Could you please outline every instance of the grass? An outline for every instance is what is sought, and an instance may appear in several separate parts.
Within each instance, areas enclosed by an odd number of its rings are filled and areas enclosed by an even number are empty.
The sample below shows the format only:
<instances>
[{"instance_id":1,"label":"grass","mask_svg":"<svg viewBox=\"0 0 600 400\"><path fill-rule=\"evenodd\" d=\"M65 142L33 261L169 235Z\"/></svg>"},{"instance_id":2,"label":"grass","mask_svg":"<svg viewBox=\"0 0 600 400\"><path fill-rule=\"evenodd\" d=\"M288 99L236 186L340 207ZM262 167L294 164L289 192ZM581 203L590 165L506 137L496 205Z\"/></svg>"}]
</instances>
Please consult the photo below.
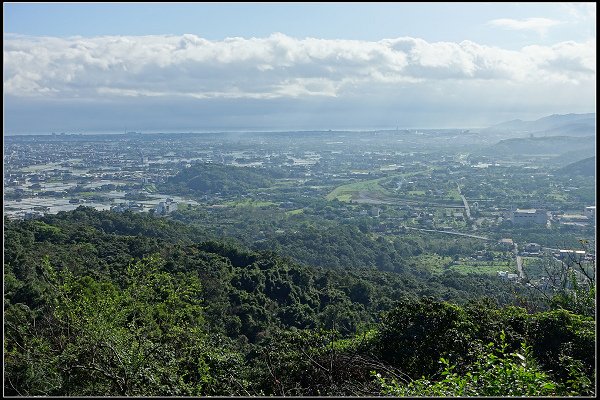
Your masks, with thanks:
<instances>
[{"instance_id":1,"label":"grass","mask_svg":"<svg viewBox=\"0 0 600 400\"><path fill-rule=\"evenodd\" d=\"M223 203L223 205L231 206L236 207L265 207L277 205L277 204L272 202L266 201L257 201L250 199L243 199L245 200L231 201Z\"/></svg>"},{"instance_id":2,"label":"grass","mask_svg":"<svg viewBox=\"0 0 600 400\"><path fill-rule=\"evenodd\" d=\"M423 254L410 258L415 262L419 268L425 269L431 273L437 274L441 274L444 270L444 266L449 264L452 260L452 258L447 256L440 256L434 253L430 253L428 254Z\"/></svg>"},{"instance_id":3,"label":"grass","mask_svg":"<svg viewBox=\"0 0 600 400\"><path fill-rule=\"evenodd\" d=\"M446 256L441 256L434 253L432 254L423 254L411 258L417 265L418 267L426 270L434 274L442 274L445 270L458 272L462 274L475 274L496 275L498 271L507 271L510 273L517 273L516 268L512 262L500 261L480 261L460 260L458 264L451 265L452 257Z\"/></svg>"},{"instance_id":4,"label":"grass","mask_svg":"<svg viewBox=\"0 0 600 400\"><path fill-rule=\"evenodd\" d=\"M459 264L450 266L447 270L455 271L462 274L468 274L473 273L473 274L496 275L498 271L507 271L510 273L517 273L515 266L512 263L507 265L507 262L493 262L478 261L474 262L462 262Z\"/></svg>"},{"instance_id":5,"label":"grass","mask_svg":"<svg viewBox=\"0 0 600 400\"><path fill-rule=\"evenodd\" d=\"M272 183L271 188L284 188L297 187L302 181L302 180L294 178L288 178L284 179L280 179L276 180Z\"/></svg>"},{"instance_id":6,"label":"grass","mask_svg":"<svg viewBox=\"0 0 600 400\"><path fill-rule=\"evenodd\" d=\"M462 199L457 189L452 189L447 193L446 198L448 198L454 200L458 202L462 202Z\"/></svg>"},{"instance_id":7,"label":"grass","mask_svg":"<svg viewBox=\"0 0 600 400\"><path fill-rule=\"evenodd\" d=\"M375 179L356 182L339 186L330 192L325 198L330 201L336 199L343 202L350 202L353 200L360 200L362 192L368 194L369 199L376 200L397 202L404 200L380 185L381 183L402 177L417 176L429 172L430 168L424 170L394 175ZM406 200L410 201L421 202L426 199L428 205L433 202L425 196L425 191L421 190L409 191ZM453 199L462 204L460 197L457 192L453 194Z\"/></svg>"},{"instance_id":8,"label":"grass","mask_svg":"<svg viewBox=\"0 0 600 400\"><path fill-rule=\"evenodd\" d=\"M21 169L22 172L27 173L33 173L54 168L58 168L60 167L60 163L56 162L52 163L43 164L35 165L31 165Z\"/></svg>"},{"instance_id":9,"label":"grass","mask_svg":"<svg viewBox=\"0 0 600 400\"><path fill-rule=\"evenodd\" d=\"M155 185L153 184L146 184L148 185L144 185L144 190L145 190L150 193L154 193L157 192L157 189Z\"/></svg>"},{"instance_id":10,"label":"grass","mask_svg":"<svg viewBox=\"0 0 600 400\"><path fill-rule=\"evenodd\" d=\"M304 212L304 209L294 209L296 210L291 210L286 212L287 215L296 215L300 214Z\"/></svg>"},{"instance_id":11,"label":"grass","mask_svg":"<svg viewBox=\"0 0 600 400\"><path fill-rule=\"evenodd\" d=\"M367 192L376 196L377 197L382 197L389 196L389 192L378 183L389 178L387 177L376 179L356 182L340 186L336 188L326 196L326 199L330 201L336 199L343 202L349 202L360 192Z\"/></svg>"}]
</instances>

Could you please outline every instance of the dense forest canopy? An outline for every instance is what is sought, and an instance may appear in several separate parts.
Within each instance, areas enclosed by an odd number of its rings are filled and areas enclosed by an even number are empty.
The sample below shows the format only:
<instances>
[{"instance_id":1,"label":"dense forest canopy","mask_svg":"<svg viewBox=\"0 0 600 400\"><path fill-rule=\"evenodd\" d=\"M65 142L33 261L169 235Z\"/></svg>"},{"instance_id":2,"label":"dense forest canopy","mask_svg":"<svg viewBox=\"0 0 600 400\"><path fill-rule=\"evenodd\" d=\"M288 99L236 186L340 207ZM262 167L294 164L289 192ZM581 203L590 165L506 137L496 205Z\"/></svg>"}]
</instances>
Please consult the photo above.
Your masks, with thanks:
<instances>
[{"instance_id":1,"label":"dense forest canopy","mask_svg":"<svg viewBox=\"0 0 600 400\"><path fill-rule=\"evenodd\" d=\"M251 250L237 242L208 239L199 228L151 215L120 214L83 208L29 221L5 221L5 393L11 395L363 395L588 395L595 390L594 318L569 311L569 301L545 303L543 298L494 278L448 272L438 276L419 269L403 268L401 258L390 269L374 261L370 268L317 267L299 263L286 255L291 248L281 244L279 254L268 250ZM343 228L339 235L353 235L352 229ZM326 258L328 247L316 247Z\"/></svg>"}]
</instances>

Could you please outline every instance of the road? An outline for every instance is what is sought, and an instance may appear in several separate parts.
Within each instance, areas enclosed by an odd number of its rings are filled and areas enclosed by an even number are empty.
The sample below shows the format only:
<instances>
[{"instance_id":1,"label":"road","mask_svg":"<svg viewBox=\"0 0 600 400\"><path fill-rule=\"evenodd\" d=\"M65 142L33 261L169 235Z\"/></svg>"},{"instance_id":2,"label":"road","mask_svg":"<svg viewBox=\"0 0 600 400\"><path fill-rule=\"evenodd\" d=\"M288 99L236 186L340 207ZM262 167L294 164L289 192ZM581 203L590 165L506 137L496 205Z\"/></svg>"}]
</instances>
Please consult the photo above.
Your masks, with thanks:
<instances>
[{"instance_id":1,"label":"road","mask_svg":"<svg viewBox=\"0 0 600 400\"><path fill-rule=\"evenodd\" d=\"M484 240L493 240L486 237L468 234L459 232L447 231L437 230L418 228L408 227L404 227L407 229L417 230L421 231L430 232L442 233L461 236L474 238Z\"/></svg>"},{"instance_id":2,"label":"road","mask_svg":"<svg viewBox=\"0 0 600 400\"><path fill-rule=\"evenodd\" d=\"M514 252L516 260L518 274L520 279L525 279L525 276L522 265L522 258L518 253L518 246L516 242L514 244Z\"/></svg>"},{"instance_id":3,"label":"road","mask_svg":"<svg viewBox=\"0 0 600 400\"><path fill-rule=\"evenodd\" d=\"M465 197L461 192L460 186L457 183L457 188L458 192L462 199L464 206L467 218L469 219L467 220L471 220L471 217L470 208L467 201Z\"/></svg>"}]
</instances>

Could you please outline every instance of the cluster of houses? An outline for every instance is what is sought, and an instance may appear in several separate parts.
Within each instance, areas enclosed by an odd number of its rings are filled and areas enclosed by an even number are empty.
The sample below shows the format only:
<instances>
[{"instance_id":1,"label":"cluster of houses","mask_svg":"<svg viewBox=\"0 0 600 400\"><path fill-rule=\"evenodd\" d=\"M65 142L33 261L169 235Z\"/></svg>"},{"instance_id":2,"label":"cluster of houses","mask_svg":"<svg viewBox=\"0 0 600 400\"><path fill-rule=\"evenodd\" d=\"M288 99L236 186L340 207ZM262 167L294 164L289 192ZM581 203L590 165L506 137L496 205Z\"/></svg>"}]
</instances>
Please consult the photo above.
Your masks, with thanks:
<instances>
[{"instance_id":1,"label":"cluster of houses","mask_svg":"<svg viewBox=\"0 0 600 400\"><path fill-rule=\"evenodd\" d=\"M172 212L177 210L178 203L171 198L167 198L165 201L161 201L158 205L150 209L152 209L156 215L166 215ZM127 211L138 212L143 212L145 209L145 205L134 201L127 202L123 202L111 207L110 210L116 212L123 212Z\"/></svg>"},{"instance_id":2,"label":"cluster of houses","mask_svg":"<svg viewBox=\"0 0 600 400\"><path fill-rule=\"evenodd\" d=\"M497 273L500 278L508 280L514 281L518 279L518 274L512 273L507 272L509 271L498 271Z\"/></svg>"},{"instance_id":3,"label":"cluster of houses","mask_svg":"<svg viewBox=\"0 0 600 400\"><path fill-rule=\"evenodd\" d=\"M177 207L178 203L173 200L174 199L168 198L164 202L160 202L155 208L156 213L161 215L165 215L177 210Z\"/></svg>"},{"instance_id":4,"label":"cluster of houses","mask_svg":"<svg viewBox=\"0 0 600 400\"><path fill-rule=\"evenodd\" d=\"M519 256L532 257L540 257L544 251L549 255L551 254L556 260L566 263L576 262L591 261L596 260L594 255L583 250L569 249L555 249L543 248L539 243L526 243L519 252ZM515 244L512 238L503 238L498 241L499 248L508 251L515 248ZM507 271L497 271L497 276L503 279L514 281L517 281L519 278L518 274L510 273Z\"/></svg>"},{"instance_id":5,"label":"cluster of houses","mask_svg":"<svg viewBox=\"0 0 600 400\"><path fill-rule=\"evenodd\" d=\"M110 207L110 210L114 212L126 212L124 211L140 212L144 211L144 205L140 203L136 203L135 201L131 201L127 202L123 202L116 205Z\"/></svg>"}]
</instances>

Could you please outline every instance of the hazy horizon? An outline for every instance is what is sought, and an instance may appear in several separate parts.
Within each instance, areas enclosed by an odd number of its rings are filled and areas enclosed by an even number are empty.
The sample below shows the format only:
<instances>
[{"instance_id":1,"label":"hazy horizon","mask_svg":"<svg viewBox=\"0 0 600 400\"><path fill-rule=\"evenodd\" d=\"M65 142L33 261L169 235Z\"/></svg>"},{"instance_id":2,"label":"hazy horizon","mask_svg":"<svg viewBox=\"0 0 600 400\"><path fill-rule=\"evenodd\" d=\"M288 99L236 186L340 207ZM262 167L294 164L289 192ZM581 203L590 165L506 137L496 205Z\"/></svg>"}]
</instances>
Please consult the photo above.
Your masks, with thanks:
<instances>
[{"instance_id":1,"label":"hazy horizon","mask_svg":"<svg viewBox=\"0 0 600 400\"><path fill-rule=\"evenodd\" d=\"M35 134L56 132L205 131L429 129L439 128L476 129L515 119L534 120L552 114L595 113L596 62L595 3L508 3L314 4L208 3L188 4L27 4L9 3L4 5L4 134Z\"/></svg>"},{"instance_id":2,"label":"hazy horizon","mask_svg":"<svg viewBox=\"0 0 600 400\"><path fill-rule=\"evenodd\" d=\"M432 126L428 127L416 126L401 126L393 127L389 126L381 127L359 127L343 129L316 128L310 129L296 129L292 128L288 129L246 129L240 128L236 129L202 128L204 129L188 128L165 130L152 129L140 130L136 129L116 130L99 130L95 131L85 130L25 132L15 133L7 131L3 132L7 136L30 135L109 135L113 134L116 135L132 133L151 134L203 134L226 133L268 133L291 132L355 132L392 131L397 130L401 131L408 130L475 130L488 128L496 124L492 124L487 126ZM595 112L589 113L566 113L579 115L586 114L593 114L595 117ZM513 121L509 119L501 121L499 123ZM550 115L544 115L540 118L550 116ZM533 121L539 118L533 120L523 120L526 121Z\"/></svg>"}]
</instances>

